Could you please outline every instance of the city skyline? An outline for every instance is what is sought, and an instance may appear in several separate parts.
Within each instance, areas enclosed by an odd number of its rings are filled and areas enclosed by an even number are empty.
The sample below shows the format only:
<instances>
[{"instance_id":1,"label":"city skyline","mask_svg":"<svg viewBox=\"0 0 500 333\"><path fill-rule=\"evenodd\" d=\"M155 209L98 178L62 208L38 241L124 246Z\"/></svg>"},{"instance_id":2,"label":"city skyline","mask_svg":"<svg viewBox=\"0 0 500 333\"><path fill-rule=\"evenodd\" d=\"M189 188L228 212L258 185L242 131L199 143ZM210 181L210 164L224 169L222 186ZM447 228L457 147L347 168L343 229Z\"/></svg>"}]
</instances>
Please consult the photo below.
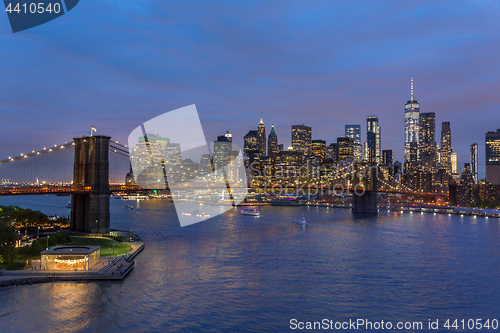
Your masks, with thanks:
<instances>
[{"instance_id":1,"label":"city skyline","mask_svg":"<svg viewBox=\"0 0 500 333\"><path fill-rule=\"evenodd\" d=\"M419 133L424 133L425 137L418 139L414 147L415 165L413 168L422 168L423 171L436 173L439 168L446 167L437 162L436 154L441 155L441 159L446 160L448 157L448 162L443 162L450 164L448 172L459 173L464 172L467 162L472 169L474 182L477 184L477 179L485 179L486 173L481 177L479 171L481 164L480 153L478 153L478 143L470 143L470 149L474 146L475 151L474 164L472 160L471 150L465 160L464 164L460 164L460 160L458 156L450 142L451 136L450 132L451 126L450 121L443 121L440 130L440 134L441 138L436 137L435 120L435 113L431 112L425 113L420 113L420 125L417 120L417 127L420 126ZM302 125L291 125L292 141L293 141L294 132L298 128L307 128L310 132L310 141L325 141L326 154L328 155L327 147L331 144L338 148L338 140L342 138L349 138L353 139L353 127L356 127L356 135L360 138L360 125L354 124L346 124L344 134L338 136L332 142L314 137L314 131L313 126ZM377 124L378 131L382 131L376 115L366 116L368 126L366 130L365 140L360 140L361 145L366 146L362 149L365 160L370 160L370 155L366 152L370 150L369 141L369 134L370 122L373 118ZM382 163L382 151L391 150L391 160L398 162L404 165L405 159L397 160L393 158L393 148L379 145L375 150L379 152L380 163ZM281 151L293 150L293 143L285 146L281 137L277 142L280 146L289 148ZM483 167L486 168L487 149L485 147L484 156L484 162ZM246 137L251 133L255 134L259 131L253 130L249 130L243 141L246 141ZM259 123L259 129L265 125L262 116ZM272 133L276 138L276 133L274 124L272 124ZM406 134L402 144L407 148L406 138ZM411 103L416 103L416 99L414 102L412 95ZM429 149L437 150L429 153ZM376 142L376 137L371 139ZM490 133L494 131L489 131L484 134ZM444 141L446 147L442 146ZM449 157L445 156L449 153Z\"/></svg>"},{"instance_id":2,"label":"city skyline","mask_svg":"<svg viewBox=\"0 0 500 333\"><path fill-rule=\"evenodd\" d=\"M223 13L207 17L206 12L219 13L217 4L200 4L180 7L168 2L152 2L149 7L156 8L155 12L122 6L117 11L111 4L99 2L106 15L95 15L96 2L89 1L71 15L19 34L11 34L6 16L0 21L1 41L5 47L1 54L4 77L0 89L1 140L3 157L15 156L42 145L58 144L87 133L94 124L99 133L112 135L114 140L122 142L135 126L166 111L193 104L197 105L207 141L228 130L237 138L242 138L263 110L263 117L267 124L274 123L276 133L285 147L289 145L289 125L304 123L314 128L313 138L333 142L344 133L344 124L361 124L363 137L366 115L376 114L383 131L381 149L393 149L395 160L403 161L403 133L401 112L404 102L409 99L408 78L415 78L415 98L420 102L420 112L435 112L437 125L449 120L454 134L453 149L458 155L459 167L469 161L469 144L478 143L480 179L485 176L484 133L500 127L490 122L496 117L499 102L495 49L498 45L496 12L500 9L499 3L490 2L480 8L470 1L460 5L434 3L408 4L393 2L391 6L380 6L378 2L367 2L361 11L355 4L324 4L314 7L298 3L278 3L226 4ZM142 51L149 56L147 64L132 56L140 38ZM326 32L332 36L329 43L314 43ZM118 37L106 29L111 26L116 30L132 32ZM161 39L150 34L152 21L157 23L155 32L161 32ZM219 19L222 17L241 17L238 22ZM22 140L10 140L18 135L22 124ZM37 62L31 58L36 49Z\"/></svg>"}]
</instances>

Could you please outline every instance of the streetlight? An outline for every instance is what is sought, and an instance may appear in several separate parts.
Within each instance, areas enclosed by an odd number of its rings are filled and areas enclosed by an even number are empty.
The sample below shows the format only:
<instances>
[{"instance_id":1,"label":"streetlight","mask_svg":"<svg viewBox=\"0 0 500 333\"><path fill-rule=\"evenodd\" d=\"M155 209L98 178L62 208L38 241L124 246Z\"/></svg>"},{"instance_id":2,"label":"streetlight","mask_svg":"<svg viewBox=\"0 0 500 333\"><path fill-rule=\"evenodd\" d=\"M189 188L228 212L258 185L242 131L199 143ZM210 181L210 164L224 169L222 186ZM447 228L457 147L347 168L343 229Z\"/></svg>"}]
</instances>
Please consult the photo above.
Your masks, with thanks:
<instances>
[{"instance_id":1,"label":"streetlight","mask_svg":"<svg viewBox=\"0 0 500 333\"><path fill-rule=\"evenodd\" d=\"M38 226L37 233L37 240L39 238L39 234L40 226Z\"/></svg>"},{"instance_id":2,"label":"streetlight","mask_svg":"<svg viewBox=\"0 0 500 333\"><path fill-rule=\"evenodd\" d=\"M97 233L99 233L98 224L98 219L96 219L96 227Z\"/></svg>"},{"instance_id":3,"label":"streetlight","mask_svg":"<svg viewBox=\"0 0 500 333\"><path fill-rule=\"evenodd\" d=\"M47 234L47 243L46 250L48 250L49 234L48 236Z\"/></svg>"}]
</instances>

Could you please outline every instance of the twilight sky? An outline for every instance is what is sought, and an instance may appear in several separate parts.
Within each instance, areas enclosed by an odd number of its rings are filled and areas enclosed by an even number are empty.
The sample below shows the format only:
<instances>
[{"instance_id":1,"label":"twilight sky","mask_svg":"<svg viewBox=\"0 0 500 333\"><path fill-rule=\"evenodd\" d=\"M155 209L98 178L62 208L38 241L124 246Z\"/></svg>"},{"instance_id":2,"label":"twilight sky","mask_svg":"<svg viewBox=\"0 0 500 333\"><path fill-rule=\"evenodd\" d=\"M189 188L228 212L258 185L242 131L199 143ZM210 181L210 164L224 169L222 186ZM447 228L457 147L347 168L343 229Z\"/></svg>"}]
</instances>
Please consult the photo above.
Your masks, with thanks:
<instances>
[{"instance_id":1,"label":"twilight sky","mask_svg":"<svg viewBox=\"0 0 500 333\"><path fill-rule=\"evenodd\" d=\"M304 123L313 127L313 138L333 142L344 133L344 124L362 124L362 141L366 140L366 115L377 115L382 129L382 148L395 150L395 159L403 160L404 103L409 99L410 75L415 79L415 98L421 105L421 112L436 112L436 136L439 143L442 121L451 121L453 149L458 153L460 168L469 158L469 146L476 141L479 145L480 177L484 177L484 133L500 127L499 105L500 71L500 5L499 1L337 1L187 1L173 2L162 0L82 0L76 8L58 19L30 30L12 34L6 14L0 14L0 65L2 76L0 83L0 159L68 141L76 136L87 135L92 125L102 134L124 143L132 130L142 123L165 112L196 103L207 140L212 140L229 130L239 145L248 130L257 128L261 109L268 132L274 122L280 143L290 145L291 125Z\"/></svg>"}]
</instances>

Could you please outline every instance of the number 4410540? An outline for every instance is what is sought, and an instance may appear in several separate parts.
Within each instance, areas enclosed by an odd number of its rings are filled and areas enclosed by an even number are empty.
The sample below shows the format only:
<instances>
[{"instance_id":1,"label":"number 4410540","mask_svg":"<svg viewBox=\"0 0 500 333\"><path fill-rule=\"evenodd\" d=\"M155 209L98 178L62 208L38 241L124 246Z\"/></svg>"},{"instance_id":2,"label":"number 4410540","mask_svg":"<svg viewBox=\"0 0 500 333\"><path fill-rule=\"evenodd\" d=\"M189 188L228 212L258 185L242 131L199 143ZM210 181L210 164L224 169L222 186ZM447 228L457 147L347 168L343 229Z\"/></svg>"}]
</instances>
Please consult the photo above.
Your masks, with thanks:
<instances>
[{"instance_id":1,"label":"number 4410540","mask_svg":"<svg viewBox=\"0 0 500 333\"><path fill-rule=\"evenodd\" d=\"M51 13L53 12L57 14L61 11L61 7L59 3L53 3L55 4L49 3L48 4L42 3L32 3L28 4L24 3L24 4L17 3L13 9L10 2L6 8L6 11L10 13L14 12L19 13L25 13L23 14L29 13L33 14L37 13L41 14L45 12Z\"/></svg>"},{"instance_id":2,"label":"number 4410540","mask_svg":"<svg viewBox=\"0 0 500 333\"><path fill-rule=\"evenodd\" d=\"M493 320L487 319L488 320L480 319L472 319L464 320L466 319L458 320L459 319L452 320L448 319L443 326L448 329L463 330L470 329L468 330L473 330L490 329L497 330L499 326L499 323L497 319L491 319Z\"/></svg>"}]
</instances>

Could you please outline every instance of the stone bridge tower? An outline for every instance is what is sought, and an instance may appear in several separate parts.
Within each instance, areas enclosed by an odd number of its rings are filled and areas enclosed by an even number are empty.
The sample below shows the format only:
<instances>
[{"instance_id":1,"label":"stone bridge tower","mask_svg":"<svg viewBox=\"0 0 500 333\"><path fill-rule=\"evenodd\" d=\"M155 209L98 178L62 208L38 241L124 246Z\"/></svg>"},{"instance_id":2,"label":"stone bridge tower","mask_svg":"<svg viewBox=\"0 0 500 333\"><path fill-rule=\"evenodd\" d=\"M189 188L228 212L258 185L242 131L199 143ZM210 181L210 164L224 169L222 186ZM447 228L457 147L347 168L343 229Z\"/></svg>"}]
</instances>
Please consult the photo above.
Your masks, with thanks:
<instances>
[{"instance_id":1,"label":"stone bridge tower","mask_svg":"<svg viewBox=\"0 0 500 333\"><path fill-rule=\"evenodd\" d=\"M109 233L110 229L110 215L109 206L110 202L109 175L109 145L110 137L106 136L87 136L80 138L75 138L75 150L74 171L73 186L87 189L86 193L76 193L72 195L71 218L71 223L70 227L73 231L89 233Z\"/></svg>"},{"instance_id":2,"label":"stone bridge tower","mask_svg":"<svg viewBox=\"0 0 500 333\"><path fill-rule=\"evenodd\" d=\"M378 167L376 163L361 162L359 163L354 163L353 185L352 204L352 214L378 214L377 198L378 188Z\"/></svg>"}]
</instances>

